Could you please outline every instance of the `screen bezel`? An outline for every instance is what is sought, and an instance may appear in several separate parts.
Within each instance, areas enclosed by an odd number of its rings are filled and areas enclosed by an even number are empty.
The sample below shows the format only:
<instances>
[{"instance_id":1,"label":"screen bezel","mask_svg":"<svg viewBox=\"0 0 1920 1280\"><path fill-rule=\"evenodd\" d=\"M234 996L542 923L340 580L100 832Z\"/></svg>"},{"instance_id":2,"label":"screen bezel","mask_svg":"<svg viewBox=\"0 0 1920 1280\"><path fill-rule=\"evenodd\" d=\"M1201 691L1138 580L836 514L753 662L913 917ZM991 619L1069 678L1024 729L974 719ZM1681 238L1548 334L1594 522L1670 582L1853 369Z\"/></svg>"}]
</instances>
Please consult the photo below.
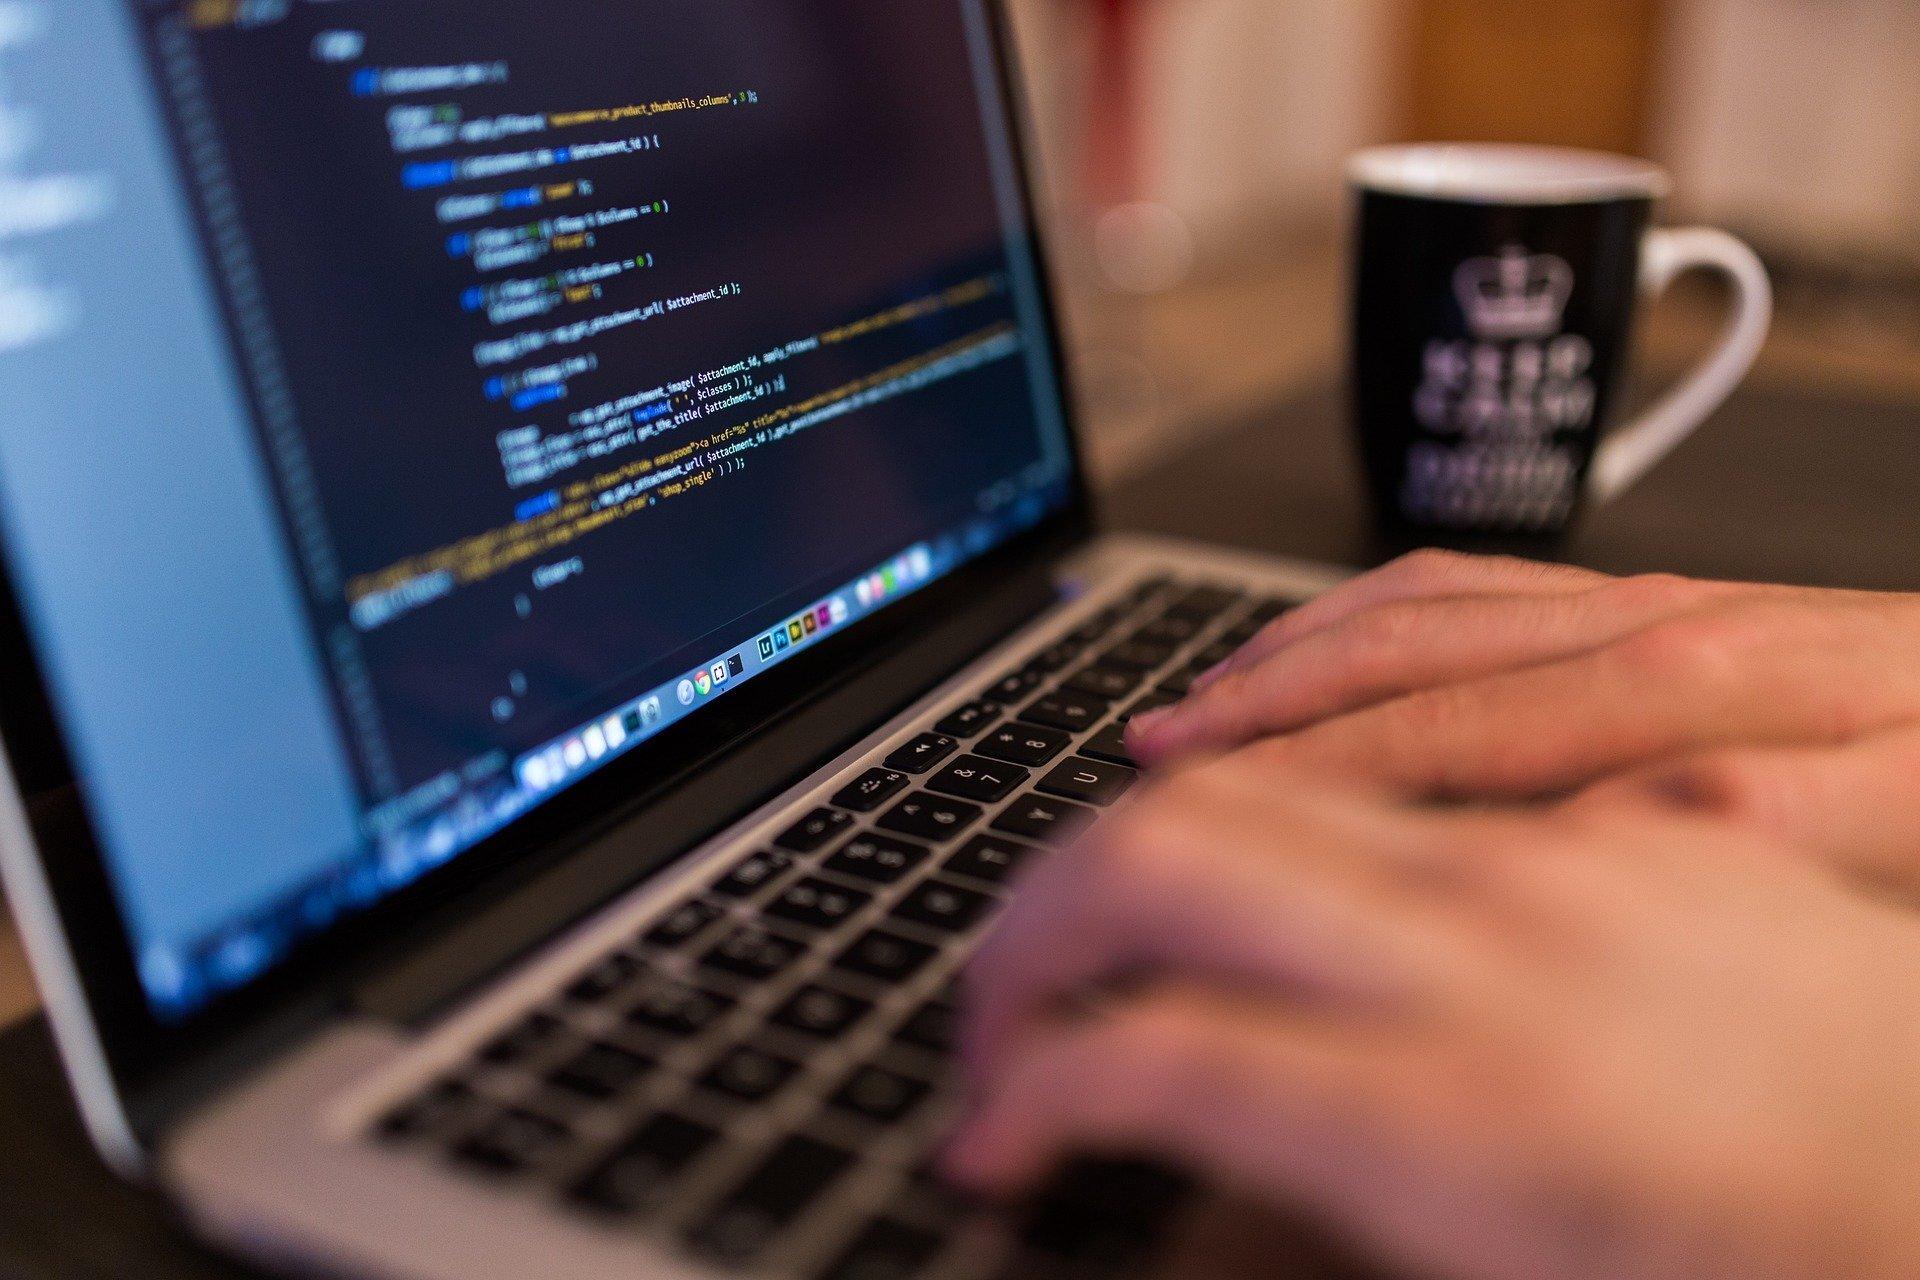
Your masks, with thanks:
<instances>
[{"instance_id":1,"label":"screen bezel","mask_svg":"<svg viewBox=\"0 0 1920 1280\"><path fill-rule=\"evenodd\" d=\"M1080 436L1080 421L1035 189L1029 117L1004 0L982 0L1028 244L1038 275L1038 304L1052 355L1068 457L1068 494L1059 509L1022 534L756 679L605 767L419 881L299 946L282 962L246 987L224 994L177 1023L162 1022L148 1004L85 792L8 571L0 571L0 732L23 792L40 782L49 789L24 796L38 858L109 1070L143 1141L150 1141L166 1109L139 1105L142 1091L155 1091L186 1069L306 1009L325 1010L368 964L406 944L424 917L441 915L542 863L550 864L613 822L629 820L690 772L801 707L822 690L993 591L1020 568L1065 553L1091 535L1094 523ZM741 779L741 796L758 794L751 779ZM170 156L183 192L188 181Z\"/></svg>"}]
</instances>

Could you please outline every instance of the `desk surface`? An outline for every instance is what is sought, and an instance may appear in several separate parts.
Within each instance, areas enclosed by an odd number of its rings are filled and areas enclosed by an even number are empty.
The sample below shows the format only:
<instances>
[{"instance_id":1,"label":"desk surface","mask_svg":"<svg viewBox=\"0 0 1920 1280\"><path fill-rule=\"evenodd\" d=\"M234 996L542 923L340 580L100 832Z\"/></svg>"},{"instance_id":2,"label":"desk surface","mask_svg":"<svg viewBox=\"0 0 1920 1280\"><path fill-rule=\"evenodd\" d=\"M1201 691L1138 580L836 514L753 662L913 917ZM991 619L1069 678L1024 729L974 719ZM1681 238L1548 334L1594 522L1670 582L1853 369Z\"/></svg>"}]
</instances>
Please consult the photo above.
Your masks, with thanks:
<instances>
[{"instance_id":1,"label":"desk surface","mask_svg":"<svg viewBox=\"0 0 1920 1280\"><path fill-rule=\"evenodd\" d=\"M1612 571L1669 570L1693 574L1895 589L1920 589L1920 404L1900 398L1755 386L1637 490L1592 518L1558 552L1565 558ZM200 1250L177 1231L154 1200L115 1182L93 1161L71 1112L42 1025L36 1019L0 1036L0 1205L0 1276L39 1280L55 1277L234 1280L252 1273ZM1359 503L1335 397L1321 393L1196 438L1193 449L1121 487L1105 504L1111 524L1339 563L1368 564L1387 550L1373 538Z\"/></svg>"},{"instance_id":2,"label":"desk surface","mask_svg":"<svg viewBox=\"0 0 1920 1280\"><path fill-rule=\"evenodd\" d=\"M1920 404L1905 396L1755 382L1635 489L1589 517L1563 544L1544 553L1610 572L1670 571L1698 576L1893 590L1920 590ZM1322 391L1197 440L1194 449L1123 486L1104 505L1109 523L1342 564L1369 565L1394 550L1376 539L1362 503L1337 396Z\"/></svg>"}]
</instances>

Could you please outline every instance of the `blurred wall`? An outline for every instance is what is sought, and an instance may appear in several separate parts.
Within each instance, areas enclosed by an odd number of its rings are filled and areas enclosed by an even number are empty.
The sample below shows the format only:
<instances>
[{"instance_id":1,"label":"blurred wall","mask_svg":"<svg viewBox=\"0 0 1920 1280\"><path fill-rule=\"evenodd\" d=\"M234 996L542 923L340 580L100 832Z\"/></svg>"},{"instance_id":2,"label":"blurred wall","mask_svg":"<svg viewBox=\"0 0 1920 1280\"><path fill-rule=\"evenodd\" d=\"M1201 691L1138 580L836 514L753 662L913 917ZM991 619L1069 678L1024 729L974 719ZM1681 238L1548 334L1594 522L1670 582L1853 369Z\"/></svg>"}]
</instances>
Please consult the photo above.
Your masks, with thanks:
<instances>
[{"instance_id":1,"label":"blurred wall","mask_svg":"<svg viewBox=\"0 0 1920 1280\"><path fill-rule=\"evenodd\" d=\"M1184 215L1202 238L1258 228L1269 222L1319 213L1339 186L1344 157L1386 131L1393 108L1390 45L1394 0L1161 0L1153 6L1156 90L1162 102L1154 146L1162 198Z\"/></svg>"},{"instance_id":2,"label":"blurred wall","mask_svg":"<svg viewBox=\"0 0 1920 1280\"><path fill-rule=\"evenodd\" d=\"M1282 222L1331 222L1340 205L1340 157L1370 141L1411 137L1498 138L1630 149L1655 155L1677 168L1685 211L1737 225L1781 247L1920 255L1920 0L1139 0L1149 32L1145 59L1147 193L1183 213L1203 247ZM1072 150L1072 121L1086 73L1084 23L1089 6L1072 0L1012 0L1021 17L1058 176Z\"/></svg>"},{"instance_id":3,"label":"blurred wall","mask_svg":"<svg viewBox=\"0 0 1920 1280\"><path fill-rule=\"evenodd\" d=\"M1663 77L1664 110L1658 116L1657 150L1676 167L1685 207L1738 225L1771 241L1875 254L1898 253L1920 261L1920 4L1913 0L1693 0L1677 6Z\"/></svg>"},{"instance_id":4,"label":"blurred wall","mask_svg":"<svg viewBox=\"0 0 1920 1280\"><path fill-rule=\"evenodd\" d=\"M1203 242L1246 235L1275 222L1322 218L1338 188L1342 157L1384 133L1393 109L1391 59L1384 57L1398 0L1140 0L1145 51L1141 76L1145 122L1141 144L1147 197L1165 202L1180 212ZM1068 199L1078 118L1090 70L1084 17L1089 7L1073 0L1011 0L1042 129L1045 157L1057 195Z\"/></svg>"}]
</instances>

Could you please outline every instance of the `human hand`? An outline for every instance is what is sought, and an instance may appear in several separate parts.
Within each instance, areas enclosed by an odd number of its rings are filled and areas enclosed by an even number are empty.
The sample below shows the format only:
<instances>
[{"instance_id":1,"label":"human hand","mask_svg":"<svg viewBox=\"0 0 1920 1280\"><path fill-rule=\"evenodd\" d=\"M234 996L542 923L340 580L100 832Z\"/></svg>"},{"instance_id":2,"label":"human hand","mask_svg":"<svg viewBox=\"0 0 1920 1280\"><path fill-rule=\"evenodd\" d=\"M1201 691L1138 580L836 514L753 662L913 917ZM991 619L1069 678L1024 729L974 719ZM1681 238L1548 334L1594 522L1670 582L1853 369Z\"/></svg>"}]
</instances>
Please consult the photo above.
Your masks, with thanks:
<instances>
[{"instance_id":1,"label":"human hand","mask_svg":"<svg viewBox=\"0 0 1920 1280\"><path fill-rule=\"evenodd\" d=\"M1439 797L1523 799L1566 793L1620 772L1729 747L1826 746L1920 721L1920 597L1691 581L1672 577L1613 578L1579 569L1431 552L1415 554L1337 589L1275 622L1175 709L1135 719L1130 741L1141 761L1157 767L1255 742L1276 764L1341 771Z\"/></svg>"},{"instance_id":2,"label":"human hand","mask_svg":"<svg viewBox=\"0 0 1920 1280\"><path fill-rule=\"evenodd\" d=\"M1158 1156L1189 1164L1234 1191L1316 1214L1385 1263L1462 1280L1786 1280L1920 1275L1920 1229L1909 1206L1920 1162L1920 926L1909 915L1846 891L1825 869L1777 844L1635 801L1527 814L1436 812L1291 779L1249 752L1172 773L1031 874L970 974L965 1049L980 1101L948 1153L950 1174L987 1191L1019 1192L1067 1151Z\"/></svg>"}]
</instances>

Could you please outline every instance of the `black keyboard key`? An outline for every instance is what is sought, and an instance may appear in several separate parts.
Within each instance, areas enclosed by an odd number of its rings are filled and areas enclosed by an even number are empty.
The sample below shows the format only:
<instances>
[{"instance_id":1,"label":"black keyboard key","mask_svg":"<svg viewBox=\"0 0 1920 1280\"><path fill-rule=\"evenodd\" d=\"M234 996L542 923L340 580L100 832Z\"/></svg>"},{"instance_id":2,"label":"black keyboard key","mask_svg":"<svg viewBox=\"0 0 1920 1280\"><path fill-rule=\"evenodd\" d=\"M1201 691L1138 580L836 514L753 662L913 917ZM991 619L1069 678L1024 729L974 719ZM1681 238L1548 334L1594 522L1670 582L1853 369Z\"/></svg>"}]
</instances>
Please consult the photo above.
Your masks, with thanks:
<instances>
[{"instance_id":1,"label":"black keyboard key","mask_svg":"<svg viewBox=\"0 0 1920 1280\"><path fill-rule=\"evenodd\" d=\"M778 851L763 851L750 855L711 888L714 893L733 898L745 898L777 880L796 864L789 854Z\"/></svg>"},{"instance_id":2,"label":"black keyboard key","mask_svg":"<svg viewBox=\"0 0 1920 1280\"><path fill-rule=\"evenodd\" d=\"M1166 614L1144 625L1129 638L1136 642L1179 645L1193 640L1199 633L1204 625L1189 616L1178 614Z\"/></svg>"},{"instance_id":3,"label":"black keyboard key","mask_svg":"<svg viewBox=\"0 0 1920 1280\"><path fill-rule=\"evenodd\" d=\"M977 754L1024 766L1044 765L1057 757L1071 745L1071 736L1057 729L1017 722L1008 722L976 744Z\"/></svg>"},{"instance_id":4,"label":"black keyboard key","mask_svg":"<svg viewBox=\"0 0 1920 1280\"><path fill-rule=\"evenodd\" d=\"M796 1135L781 1142L746 1178L697 1224L688 1239L703 1254L722 1262L738 1264L753 1258L784 1228L796 1219L855 1162L852 1153L812 1138Z\"/></svg>"},{"instance_id":5,"label":"black keyboard key","mask_svg":"<svg viewBox=\"0 0 1920 1280\"><path fill-rule=\"evenodd\" d=\"M624 1094L655 1065L652 1059L629 1050L606 1044L593 1044L549 1073L546 1081L555 1088L592 1100L607 1100Z\"/></svg>"},{"instance_id":6,"label":"black keyboard key","mask_svg":"<svg viewBox=\"0 0 1920 1280\"><path fill-rule=\"evenodd\" d=\"M956 740L943 734L926 733L918 736L892 753L885 761L886 767L916 775L923 774L955 752L959 745Z\"/></svg>"},{"instance_id":7,"label":"black keyboard key","mask_svg":"<svg viewBox=\"0 0 1920 1280\"><path fill-rule=\"evenodd\" d=\"M566 1026L561 1020L545 1013L534 1013L522 1020L519 1024L484 1047L479 1056L482 1061L494 1066L509 1066L539 1054L559 1040Z\"/></svg>"},{"instance_id":8,"label":"black keyboard key","mask_svg":"<svg viewBox=\"0 0 1920 1280\"><path fill-rule=\"evenodd\" d=\"M880 819L879 825L889 830L931 841L942 841L953 838L981 817L983 812L978 806L964 801L939 797L921 791L901 802Z\"/></svg>"},{"instance_id":9,"label":"black keyboard key","mask_svg":"<svg viewBox=\"0 0 1920 1280\"><path fill-rule=\"evenodd\" d=\"M697 1081L700 1088L742 1101L755 1102L767 1099L784 1087L800 1070L799 1064L780 1056L747 1046L738 1046L725 1053Z\"/></svg>"},{"instance_id":10,"label":"black keyboard key","mask_svg":"<svg viewBox=\"0 0 1920 1280\"><path fill-rule=\"evenodd\" d=\"M1208 671L1226 661L1239 651L1239 645L1217 642L1196 651L1191 657L1187 669L1197 675Z\"/></svg>"},{"instance_id":11,"label":"black keyboard key","mask_svg":"<svg viewBox=\"0 0 1920 1280\"><path fill-rule=\"evenodd\" d=\"M1044 843L1067 839L1091 823L1096 815L1096 811L1062 800L1030 794L1021 798L1005 810L992 825L997 830Z\"/></svg>"},{"instance_id":12,"label":"black keyboard key","mask_svg":"<svg viewBox=\"0 0 1920 1280\"><path fill-rule=\"evenodd\" d=\"M841 808L861 813L871 812L905 788L909 782L908 776L898 770L875 768L868 771L844 787L832 798L831 803Z\"/></svg>"},{"instance_id":13,"label":"black keyboard key","mask_svg":"<svg viewBox=\"0 0 1920 1280\"><path fill-rule=\"evenodd\" d=\"M1029 682L1029 690L1042 684L1057 668L1049 663L1043 654L1030 660L1015 673Z\"/></svg>"},{"instance_id":14,"label":"black keyboard key","mask_svg":"<svg viewBox=\"0 0 1920 1280\"><path fill-rule=\"evenodd\" d=\"M935 947L905 938L881 929L874 929L861 936L835 959L834 966L841 970L888 983L903 981L916 973L938 953Z\"/></svg>"},{"instance_id":15,"label":"black keyboard key","mask_svg":"<svg viewBox=\"0 0 1920 1280\"><path fill-rule=\"evenodd\" d=\"M1172 696L1177 700L1185 697L1191 692L1193 683L1199 673L1188 670L1182 670L1174 673L1162 680L1158 686L1159 691Z\"/></svg>"},{"instance_id":16,"label":"black keyboard key","mask_svg":"<svg viewBox=\"0 0 1920 1280\"><path fill-rule=\"evenodd\" d=\"M855 1070L828 1099L828 1106L878 1123L893 1123L905 1118L932 1093L932 1085L926 1081L871 1065L865 1065Z\"/></svg>"},{"instance_id":17,"label":"black keyboard key","mask_svg":"<svg viewBox=\"0 0 1920 1280\"><path fill-rule=\"evenodd\" d=\"M988 894L935 880L928 880L915 887L893 910L893 917L936 930L955 932L972 927L995 903L996 899Z\"/></svg>"},{"instance_id":18,"label":"black keyboard key","mask_svg":"<svg viewBox=\"0 0 1920 1280\"><path fill-rule=\"evenodd\" d=\"M797 992L770 1017L773 1024L806 1035L821 1038L830 1038L842 1034L863 1019L873 1008L872 1003L823 986L810 985Z\"/></svg>"},{"instance_id":19,"label":"black keyboard key","mask_svg":"<svg viewBox=\"0 0 1920 1280\"><path fill-rule=\"evenodd\" d=\"M1276 598L1270 598L1257 602L1248 613L1248 622L1263 626L1275 620L1295 607L1292 601Z\"/></svg>"},{"instance_id":20,"label":"black keyboard key","mask_svg":"<svg viewBox=\"0 0 1920 1280\"><path fill-rule=\"evenodd\" d=\"M1175 646L1169 644L1138 641L1126 641L1108 650L1099 658L1102 665L1144 672L1159 668L1171 660L1175 652Z\"/></svg>"},{"instance_id":21,"label":"black keyboard key","mask_svg":"<svg viewBox=\"0 0 1920 1280\"><path fill-rule=\"evenodd\" d=\"M1020 712L1021 720L1038 725L1053 727L1077 733L1091 728L1105 718L1110 704L1104 699L1085 694L1063 690L1037 699Z\"/></svg>"},{"instance_id":22,"label":"black keyboard key","mask_svg":"<svg viewBox=\"0 0 1920 1280\"><path fill-rule=\"evenodd\" d=\"M897 1042L943 1055L950 1053L954 1047L958 1020L955 1006L943 1000L934 1000L922 1005L895 1031L893 1039Z\"/></svg>"},{"instance_id":23,"label":"black keyboard key","mask_svg":"<svg viewBox=\"0 0 1920 1280\"><path fill-rule=\"evenodd\" d=\"M1036 852L1031 846L996 835L986 834L973 837L943 865L942 872L966 876L989 883L998 884L1004 882L1013 871Z\"/></svg>"},{"instance_id":24,"label":"black keyboard key","mask_svg":"<svg viewBox=\"0 0 1920 1280\"><path fill-rule=\"evenodd\" d=\"M837 926L864 907L872 900L871 895L857 890L843 888L818 878L808 878L794 884L764 908L767 915L807 927L825 929Z\"/></svg>"},{"instance_id":25,"label":"black keyboard key","mask_svg":"<svg viewBox=\"0 0 1920 1280\"><path fill-rule=\"evenodd\" d=\"M826 870L882 884L893 883L929 857L929 850L923 846L878 833L863 833L849 842L823 865Z\"/></svg>"},{"instance_id":26,"label":"black keyboard key","mask_svg":"<svg viewBox=\"0 0 1920 1280\"><path fill-rule=\"evenodd\" d=\"M993 803L1003 799L1031 777L1028 770L1009 763L1002 763L972 755L962 755L926 784L930 790L975 801Z\"/></svg>"},{"instance_id":27,"label":"black keyboard key","mask_svg":"<svg viewBox=\"0 0 1920 1280\"><path fill-rule=\"evenodd\" d=\"M854 819L848 813L826 808L820 808L805 816L775 839L774 843L782 848L799 853L808 853L818 850L836 838L852 825Z\"/></svg>"},{"instance_id":28,"label":"black keyboard key","mask_svg":"<svg viewBox=\"0 0 1920 1280\"><path fill-rule=\"evenodd\" d=\"M1138 672L1102 665L1095 665L1082 670L1065 682L1063 689L1089 694L1094 697L1111 701L1127 696L1140 686L1143 676Z\"/></svg>"},{"instance_id":29,"label":"black keyboard key","mask_svg":"<svg viewBox=\"0 0 1920 1280\"><path fill-rule=\"evenodd\" d=\"M568 1194L573 1203L600 1213L628 1215L660 1202L670 1180L708 1150L719 1137L715 1130L690 1120L664 1113L650 1118L603 1160L570 1188Z\"/></svg>"},{"instance_id":30,"label":"black keyboard key","mask_svg":"<svg viewBox=\"0 0 1920 1280\"><path fill-rule=\"evenodd\" d=\"M983 691L983 700L1004 703L1016 701L1028 695L1044 681L1044 673L1037 670L1024 669L1005 676Z\"/></svg>"},{"instance_id":31,"label":"black keyboard key","mask_svg":"<svg viewBox=\"0 0 1920 1280\"><path fill-rule=\"evenodd\" d=\"M944 1240L935 1233L882 1217L871 1223L817 1276L815 1280L908 1280L920 1274L938 1257L944 1246Z\"/></svg>"},{"instance_id":32,"label":"black keyboard key","mask_svg":"<svg viewBox=\"0 0 1920 1280\"><path fill-rule=\"evenodd\" d=\"M626 952L618 952L604 958L568 986L565 993L569 999L582 1003L591 1004L602 1002L638 978L645 967L638 957Z\"/></svg>"},{"instance_id":33,"label":"black keyboard key","mask_svg":"<svg viewBox=\"0 0 1920 1280\"><path fill-rule=\"evenodd\" d=\"M628 1022L672 1037L683 1038L699 1034L731 1010L735 1002L730 998L666 978L658 978L644 990L639 1002L625 1014Z\"/></svg>"},{"instance_id":34,"label":"black keyboard key","mask_svg":"<svg viewBox=\"0 0 1920 1280\"><path fill-rule=\"evenodd\" d=\"M976 1209L986 1203L982 1198L962 1190L949 1182L941 1166L940 1154L937 1148L930 1151L909 1170L906 1186L920 1195L965 1211Z\"/></svg>"},{"instance_id":35,"label":"black keyboard key","mask_svg":"<svg viewBox=\"0 0 1920 1280\"><path fill-rule=\"evenodd\" d=\"M1211 586L1202 586L1184 593L1169 608L1168 612L1208 619L1216 617L1244 599L1244 593L1235 589Z\"/></svg>"},{"instance_id":36,"label":"black keyboard key","mask_svg":"<svg viewBox=\"0 0 1920 1280\"><path fill-rule=\"evenodd\" d=\"M1038 789L1047 793L1102 807L1110 805L1122 797L1138 780L1138 772L1128 767L1076 756L1060 764L1040 781Z\"/></svg>"},{"instance_id":37,"label":"black keyboard key","mask_svg":"<svg viewBox=\"0 0 1920 1280\"><path fill-rule=\"evenodd\" d=\"M382 1138L398 1141L439 1137L451 1132L470 1118L480 1105L479 1098L471 1088L457 1081L448 1080L438 1083L385 1116L378 1125L378 1132Z\"/></svg>"},{"instance_id":38,"label":"black keyboard key","mask_svg":"<svg viewBox=\"0 0 1920 1280\"><path fill-rule=\"evenodd\" d=\"M1001 709L999 704L983 700L970 703L950 714L936 726L939 733L961 739L972 738L996 721Z\"/></svg>"},{"instance_id":39,"label":"black keyboard key","mask_svg":"<svg viewBox=\"0 0 1920 1280\"><path fill-rule=\"evenodd\" d=\"M451 1155L460 1163L489 1174L507 1175L538 1169L563 1154L571 1142L572 1133L559 1122L524 1110L512 1109L502 1113L456 1145Z\"/></svg>"},{"instance_id":40,"label":"black keyboard key","mask_svg":"<svg viewBox=\"0 0 1920 1280\"><path fill-rule=\"evenodd\" d=\"M671 948L685 944L701 934L724 914L723 908L709 901L695 900L681 905L644 933L643 941L659 948Z\"/></svg>"},{"instance_id":41,"label":"black keyboard key","mask_svg":"<svg viewBox=\"0 0 1920 1280\"><path fill-rule=\"evenodd\" d=\"M1122 607L1111 607L1095 615L1070 634L1069 639L1084 646L1092 644L1110 635L1121 619L1127 616L1128 610Z\"/></svg>"},{"instance_id":42,"label":"black keyboard key","mask_svg":"<svg viewBox=\"0 0 1920 1280\"><path fill-rule=\"evenodd\" d=\"M1237 651L1257 637L1264 628L1263 624L1249 620L1228 629L1217 637L1217 643L1229 647L1231 651Z\"/></svg>"},{"instance_id":43,"label":"black keyboard key","mask_svg":"<svg viewBox=\"0 0 1920 1280\"><path fill-rule=\"evenodd\" d=\"M1131 602L1138 604L1157 596L1162 595L1180 585L1177 580L1166 574L1152 576L1143 580L1134 587L1128 597Z\"/></svg>"},{"instance_id":44,"label":"black keyboard key","mask_svg":"<svg viewBox=\"0 0 1920 1280\"><path fill-rule=\"evenodd\" d=\"M1107 727L1081 747L1081 753L1092 759L1120 765L1130 768L1137 768L1137 762L1133 757L1127 744L1123 724L1116 723Z\"/></svg>"},{"instance_id":45,"label":"black keyboard key","mask_svg":"<svg viewBox=\"0 0 1920 1280\"><path fill-rule=\"evenodd\" d=\"M701 964L705 967L750 980L765 980L783 971L806 952L803 944L757 926L747 926L735 930L724 937L702 957Z\"/></svg>"},{"instance_id":46,"label":"black keyboard key","mask_svg":"<svg viewBox=\"0 0 1920 1280\"><path fill-rule=\"evenodd\" d=\"M1157 691L1138 700L1126 708L1118 718L1119 723L1126 724L1136 717L1177 704L1182 698L1173 694Z\"/></svg>"},{"instance_id":47,"label":"black keyboard key","mask_svg":"<svg viewBox=\"0 0 1920 1280\"><path fill-rule=\"evenodd\" d=\"M1069 638L1051 646L1037 655L1028 666L1051 674L1063 669L1077 659L1084 651L1085 646Z\"/></svg>"}]
</instances>

